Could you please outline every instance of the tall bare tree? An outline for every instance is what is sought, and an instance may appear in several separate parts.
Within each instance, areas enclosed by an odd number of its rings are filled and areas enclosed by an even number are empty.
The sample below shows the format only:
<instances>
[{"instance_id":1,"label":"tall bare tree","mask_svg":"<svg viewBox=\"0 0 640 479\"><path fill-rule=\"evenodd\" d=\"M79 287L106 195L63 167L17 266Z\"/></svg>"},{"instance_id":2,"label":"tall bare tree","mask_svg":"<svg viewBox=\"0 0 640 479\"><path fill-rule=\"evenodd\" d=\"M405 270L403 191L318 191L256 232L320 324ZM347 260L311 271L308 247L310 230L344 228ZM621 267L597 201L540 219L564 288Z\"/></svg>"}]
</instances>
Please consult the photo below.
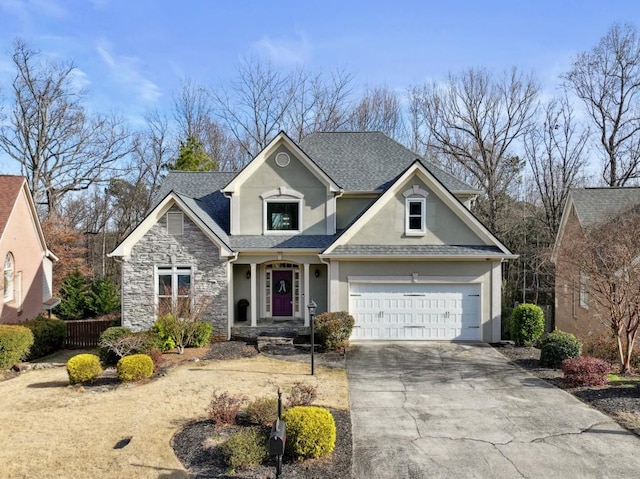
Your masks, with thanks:
<instances>
[{"instance_id":1,"label":"tall bare tree","mask_svg":"<svg viewBox=\"0 0 640 479\"><path fill-rule=\"evenodd\" d=\"M71 62L52 62L42 58L40 53L32 49L23 40L16 40L11 58L16 72L12 82L13 104L9 109L8 119L0 125L0 149L20 163L32 193L37 204L45 204L47 212L56 212L61 198L71 192L85 190L95 183L107 180L118 167L118 161L130 151L129 136L122 122L116 118L99 115L90 116L82 104L85 93L74 85L75 65Z\"/></svg>"},{"instance_id":2,"label":"tall bare tree","mask_svg":"<svg viewBox=\"0 0 640 479\"><path fill-rule=\"evenodd\" d=\"M475 184L484 190L484 199L479 204L481 215L491 229L496 230L500 205L514 176L518 175L524 163L515 153L516 143L531 127L537 101L539 86L532 76L524 76L514 69L497 78L485 69L470 69L459 75L450 74L446 82L439 85L434 83L425 85L419 94L420 106L418 113L430 136L430 147L443 156L462 166L472 177Z\"/></svg>"},{"instance_id":3,"label":"tall bare tree","mask_svg":"<svg viewBox=\"0 0 640 479\"><path fill-rule=\"evenodd\" d=\"M615 24L593 49L579 54L570 70L564 77L567 85L585 105L587 113L595 128L599 146L602 152L602 177L608 186L623 186L630 180L640 176L638 169L640 162L640 39L636 27L628 24L622 25Z\"/></svg>"},{"instance_id":4,"label":"tall bare tree","mask_svg":"<svg viewBox=\"0 0 640 479\"><path fill-rule=\"evenodd\" d=\"M358 131L380 131L395 139L400 140L403 133L403 114L401 102L399 95L385 86L380 87L367 88L360 99L356 103L351 112L348 125L350 129Z\"/></svg>"},{"instance_id":5,"label":"tall bare tree","mask_svg":"<svg viewBox=\"0 0 640 479\"><path fill-rule=\"evenodd\" d=\"M544 227L550 239L555 238L569 189L583 185L589 130L581 127L576 120L572 105L566 96L547 102L542 111L542 116L538 124L524 136L524 149L527 160L533 173L533 178L542 207Z\"/></svg>"}]
</instances>

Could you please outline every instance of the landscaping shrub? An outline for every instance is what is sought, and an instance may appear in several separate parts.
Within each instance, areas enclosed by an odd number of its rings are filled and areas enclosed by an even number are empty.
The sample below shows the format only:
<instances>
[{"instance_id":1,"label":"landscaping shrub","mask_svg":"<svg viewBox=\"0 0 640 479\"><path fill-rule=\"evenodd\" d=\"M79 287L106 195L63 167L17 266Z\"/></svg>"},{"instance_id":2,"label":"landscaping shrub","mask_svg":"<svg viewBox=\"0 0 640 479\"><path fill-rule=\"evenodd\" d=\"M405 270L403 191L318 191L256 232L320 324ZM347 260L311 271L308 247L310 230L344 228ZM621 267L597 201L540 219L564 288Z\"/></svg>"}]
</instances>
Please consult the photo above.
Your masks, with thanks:
<instances>
[{"instance_id":1,"label":"landscaping shrub","mask_svg":"<svg viewBox=\"0 0 640 479\"><path fill-rule=\"evenodd\" d=\"M534 346L541 337L544 331L545 320L543 310L537 305L524 303L514 309L511 319L511 338L517 346Z\"/></svg>"},{"instance_id":2,"label":"landscaping shrub","mask_svg":"<svg viewBox=\"0 0 640 479\"><path fill-rule=\"evenodd\" d=\"M162 352L165 352L175 348L176 344L171 334L172 326L172 322L178 321L172 314L166 314L158 318L151 329L151 332L158 337L158 344Z\"/></svg>"},{"instance_id":3,"label":"landscaping shrub","mask_svg":"<svg viewBox=\"0 0 640 479\"><path fill-rule=\"evenodd\" d=\"M79 354L69 359L66 366L69 378L71 384L82 383L92 381L103 372L99 357L93 354Z\"/></svg>"},{"instance_id":4,"label":"landscaping shrub","mask_svg":"<svg viewBox=\"0 0 640 479\"><path fill-rule=\"evenodd\" d=\"M317 396L317 387L313 385L307 384L300 382L295 382L291 388L287 403L288 407L303 406L310 406L315 400Z\"/></svg>"},{"instance_id":5,"label":"landscaping shrub","mask_svg":"<svg viewBox=\"0 0 640 479\"><path fill-rule=\"evenodd\" d=\"M233 396L226 392L218 393L214 390L208 411L209 417L215 425L231 425L235 423L240 409L241 407L247 400L246 396Z\"/></svg>"},{"instance_id":6,"label":"landscaping shrub","mask_svg":"<svg viewBox=\"0 0 640 479\"><path fill-rule=\"evenodd\" d=\"M585 356L567 359L562 362L562 370L564 374L565 381L572 386L597 386L607 384L607 376L611 370L609 363L601 359Z\"/></svg>"},{"instance_id":7,"label":"landscaping shrub","mask_svg":"<svg viewBox=\"0 0 640 479\"><path fill-rule=\"evenodd\" d=\"M277 397L265 396L254 400L249 403L246 408L248 419L251 424L267 426L271 426L278 417L278 401Z\"/></svg>"},{"instance_id":8,"label":"landscaping shrub","mask_svg":"<svg viewBox=\"0 0 640 479\"><path fill-rule=\"evenodd\" d=\"M283 415L286 425L287 440L286 445L286 451L296 459L315 458L329 455L334 451L336 440L336 428L334 418L327 409L313 406L299 406L290 409Z\"/></svg>"},{"instance_id":9,"label":"landscaping shrub","mask_svg":"<svg viewBox=\"0 0 640 479\"><path fill-rule=\"evenodd\" d=\"M33 334L34 342L27 356L27 360L33 360L50 354L63 348L67 332L66 324L61 320L39 316L31 320L24 322L22 325L30 329Z\"/></svg>"},{"instance_id":10,"label":"landscaping shrub","mask_svg":"<svg viewBox=\"0 0 640 479\"><path fill-rule=\"evenodd\" d=\"M331 312L323 313L315 317L315 331L319 344L326 350L331 351L348 346L348 341L355 323L354 318L346 312Z\"/></svg>"},{"instance_id":11,"label":"landscaping shrub","mask_svg":"<svg viewBox=\"0 0 640 479\"><path fill-rule=\"evenodd\" d=\"M204 347L210 344L213 330L213 327L211 323L204 321L197 321L194 325L194 329L193 334L189 342L188 347Z\"/></svg>"},{"instance_id":12,"label":"landscaping shrub","mask_svg":"<svg viewBox=\"0 0 640 479\"><path fill-rule=\"evenodd\" d=\"M609 334L601 334L590 336L584 339L583 352L584 356L589 356L605 360L613 364L619 364L620 360L617 340L612 334L608 333ZM631 366L634 368L640 368L640 358L638 341L635 342L631 359Z\"/></svg>"},{"instance_id":13,"label":"landscaping shrub","mask_svg":"<svg viewBox=\"0 0 640 479\"><path fill-rule=\"evenodd\" d=\"M150 356L143 354L136 354L123 357L117 362L117 376L120 381L136 381L149 378L153 375L154 369L154 364Z\"/></svg>"},{"instance_id":14,"label":"landscaping shrub","mask_svg":"<svg viewBox=\"0 0 640 479\"><path fill-rule=\"evenodd\" d=\"M30 349L34 342L34 336L31 330L27 327L16 325L0 325L0 369L7 369L11 367L16 363L19 362L28 355Z\"/></svg>"},{"instance_id":15,"label":"landscaping shrub","mask_svg":"<svg viewBox=\"0 0 640 479\"><path fill-rule=\"evenodd\" d=\"M129 328L117 326L107 328L100 336L99 341L99 355L102 362L106 365L115 365L121 356L117 355L112 349L115 340L116 340L122 336L132 333Z\"/></svg>"},{"instance_id":16,"label":"landscaping shrub","mask_svg":"<svg viewBox=\"0 0 640 479\"><path fill-rule=\"evenodd\" d=\"M233 470L245 470L253 468L259 465L266 459L268 454L267 445L267 438L264 432L258 428L244 428L232 434L226 442L220 446L228 466Z\"/></svg>"},{"instance_id":17,"label":"landscaping shrub","mask_svg":"<svg viewBox=\"0 0 640 479\"><path fill-rule=\"evenodd\" d=\"M562 362L566 359L577 357L581 355L582 351L582 344L573 334L560 331L556 329L545 337L542 341L540 359L541 366L558 369L562 367Z\"/></svg>"},{"instance_id":18,"label":"landscaping shrub","mask_svg":"<svg viewBox=\"0 0 640 479\"><path fill-rule=\"evenodd\" d=\"M87 299L89 291L88 283L86 279L77 268L74 272L66 276L63 281L60 291L60 295L61 301L59 305L55 307L53 311L58 318L64 320L80 320L88 316L87 307Z\"/></svg>"},{"instance_id":19,"label":"landscaping shrub","mask_svg":"<svg viewBox=\"0 0 640 479\"><path fill-rule=\"evenodd\" d=\"M92 317L101 316L118 310L120 306L120 299L118 290L111 278L105 276L97 278L91 281L86 299L85 307L88 315Z\"/></svg>"}]
</instances>

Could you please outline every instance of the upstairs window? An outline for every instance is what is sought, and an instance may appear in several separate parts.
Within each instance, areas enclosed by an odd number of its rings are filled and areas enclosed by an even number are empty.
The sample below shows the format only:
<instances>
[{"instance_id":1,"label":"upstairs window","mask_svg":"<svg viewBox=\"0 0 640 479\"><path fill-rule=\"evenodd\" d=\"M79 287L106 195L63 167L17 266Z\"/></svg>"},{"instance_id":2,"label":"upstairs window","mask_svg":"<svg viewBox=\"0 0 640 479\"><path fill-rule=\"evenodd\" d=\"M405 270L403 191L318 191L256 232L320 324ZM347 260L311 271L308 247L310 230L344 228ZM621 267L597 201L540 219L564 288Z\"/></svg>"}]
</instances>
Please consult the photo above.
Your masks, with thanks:
<instances>
[{"instance_id":1,"label":"upstairs window","mask_svg":"<svg viewBox=\"0 0 640 479\"><path fill-rule=\"evenodd\" d=\"M300 201L272 201L267 201L266 208L266 227L267 231L299 231L299 219Z\"/></svg>"},{"instance_id":2,"label":"upstairs window","mask_svg":"<svg viewBox=\"0 0 640 479\"><path fill-rule=\"evenodd\" d=\"M422 189L417 185L415 185L403 194L405 198L405 234L408 236L422 236L426 234L426 197L428 196L428 192Z\"/></svg>"},{"instance_id":3,"label":"upstairs window","mask_svg":"<svg viewBox=\"0 0 640 479\"><path fill-rule=\"evenodd\" d=\"M8 253L5 257L4 264L4 302L12 301L14 298L14 272L15 268L14 259L12 253Z\"/></svg>"}]
</instances>

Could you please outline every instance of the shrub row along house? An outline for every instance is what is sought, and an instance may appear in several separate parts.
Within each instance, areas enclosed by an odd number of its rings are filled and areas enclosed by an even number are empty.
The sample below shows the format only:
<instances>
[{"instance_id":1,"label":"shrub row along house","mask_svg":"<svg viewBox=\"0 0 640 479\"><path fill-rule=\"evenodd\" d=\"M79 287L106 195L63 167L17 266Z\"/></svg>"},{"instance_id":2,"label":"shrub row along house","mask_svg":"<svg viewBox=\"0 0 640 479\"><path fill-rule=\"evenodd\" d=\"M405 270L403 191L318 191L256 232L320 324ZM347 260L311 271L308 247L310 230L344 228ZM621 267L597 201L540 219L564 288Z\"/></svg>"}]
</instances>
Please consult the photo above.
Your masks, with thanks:
<instances>
[{"instance_id":1,"label":"shrub row along house","mask_svg":"<svg viewBox=\"0 0 640 479\"><path fill-rule=\"evenodd\" d=\"M0 258L3 268L0 291L0 323L18 323L36 317L44 310L50 310L58 304L59 300L52 296L52 263L58 259L47 247L37 214L35 205L24 176L0 175Z\"/></svg>"},{"instance_id":2,"label":"shrub row along house","mask_svg":"<svg viewBox=\"0 0 640 479\"><path fill-rule=\"evenodd\" d=\"M159 313L171 310L185 315L203 307L203 316L214 324L216 333L228 338L235 334L257 334L275 325L281 330L303 331L311 324L307 305L312 298L318 305L317 311L348 311L356 318L352 340L500 340L502 261L515 257L469 210L479 192L379 132L314 133L298 144L281 132L240 172L170 172L162 186L156 206L110 255L122 260L122 324L135 330L149 329Z\"/></svg>"}]
</instances>

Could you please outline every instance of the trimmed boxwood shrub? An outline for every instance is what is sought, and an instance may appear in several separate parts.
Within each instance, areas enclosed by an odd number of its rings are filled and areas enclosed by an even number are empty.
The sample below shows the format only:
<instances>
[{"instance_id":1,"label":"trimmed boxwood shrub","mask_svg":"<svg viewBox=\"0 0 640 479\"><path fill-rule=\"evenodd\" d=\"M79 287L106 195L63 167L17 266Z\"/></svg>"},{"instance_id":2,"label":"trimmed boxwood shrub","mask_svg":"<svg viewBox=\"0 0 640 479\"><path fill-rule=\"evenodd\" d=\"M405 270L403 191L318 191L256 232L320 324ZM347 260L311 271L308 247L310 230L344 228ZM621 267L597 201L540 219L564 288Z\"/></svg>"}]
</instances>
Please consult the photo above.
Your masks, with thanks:
<instances>
[{"instance_id":1,"label":"trimmed boxwood shrub","mask_svg":"<svg viewBox=\"0 0 640 479\"><path fill-rule=\"evenodd\" d=\"M99 357L93 354L79 354L69 359L66 365L69 378L71 384L82 383L92 381L103 372Z\"/></svg>"},{"instance_id":2,"label":"trimmed boxwood shrub","mask_svg":"<svg viewBox=\"0 0 640 479\"><path fill-rule=\"evenodd\" d=\"M573 334L564 332L556 329L545 337L542 341L540 359L541 366L558 369L561 368L563 360L571 358L578 357L582 354L582 344Z\"/></svg>"},{"instance_id":3,"label":"trimmed boxwood shrub","mask_svg":"<svg viewBox=\"0 0 640 479\"><path fill-rule=\"evenodd\" d=\"M131 333L131 329L120 326L114 326L106 329L100 336L99 342L100 346L99 351L99 355L102 362L106 365L115 365L120 358L106 346L101 345L116 339L127 334Z\"/></svg>"},{"instance_id":4,"label":"trimmed boxwood shrub","mask_svg":"<svg viewBox=\"0 0 640 479\"><path fill-rule=\"evenodd\" d=\"M332 453L335 447L336 439L336 428L334 419L330 412L326 409L314 406L298 406L290 409L284 413L283 418L286 423L286 432L287 436L286 447L287 453L297 459L314 458L326 456Z\"/></svg>"},{"instance_id":5,"label":"trimmed boxwood shrub","mask_svg":"<svg viewBox=\"0 0 640 479\"><path fill-rule=\"evenodd\" d=\"M259 465L266 459L268 454L266 434L259 428L244 428L232 434L226 442L221 446L221 450L224 455L228 466L233 470L245 470L253 468Z\"/></svg>"},{"instance_id":6,"label":"trimmed boxwood shrub","mask_svg":"<svg viewBox=\"0 0 640 479\"><path fill-rule=\"evenodd\" d=\"M591 357L584 356L567 359L562 362L562 370L564 374L565 381L571 386L593 386L606 385L608 381L607 377L611 370L609 363L603 360Z\"/></svg>"},{"instance_id":7,"label":"trimmed boxwood shrub","mask_svg":"<svg viewBox=\"0 0 640 479\"><path fill-rule=\"evenodd\" d=\"M193 347L197 348L206 346L210 343L213 330L213 327L211 323L204 321L197 321L194 326L194 332L192 337L189 342L188 347Z\"/></svg>"},{"instance_id":8,"label":"trimmed boxwood shrub","mask_svg":"<svg viewBox=\"0 0 640 479\"><path fill-rule=\"evenodd\" d=\"M544 331L545 320L543 310L537 305L525 303L520 305L513 311L511 319L511 339L515 342L516 346L534 346L541 337Z\"/></svg>"},{"instance_id":9,"label":"trimmed boxwood shrub","mask_svg":"<svg viewBox=\"0 0 640 479\"><path fill-rule=\"evenodd\" d=\"M24 322L23 325L32 331L34 337L34 341L26 360L33 360L53 353L63 348L67 332L67 328L64 321L57 319L39 316L31 320Z\"/></svg>"},{"instance_id":10,"label":"trimmed boxwood shrub","mask_svg":"<svg viewBox=\"0 0 640 479\"><path fill-rule=\"evenodd\" d=\"M19 325L0 325L0 369L8 369L18 362L25 358L34 342L34 337L32 331L27 327Z\"/></svg>"},{"instance_id":11,"label":"trimmed boxwood shrub","mask_svg":"<svg viewBox=\"0 0 640 479\"><path fill-rule=\"evenodd\" d=\"M348 341L355 323L354 318L348 312L342 311L340 312L331 312L323 313L315 317L315 331L319 344L326 350L334 350L348 346Z\"/></svg>"},{"instance_id":12,"label":"trimmed boxwood shrub","mask_svg":"<svg viewBox=\"0 0 640 479\"><path fill-rule=\"evenodd\" d=\"M120 381L136 381L149 378L153 375L154 369L154 363L150 356L143 354L133 354L135 355L126 356L120 359L117 364L117 376Z\"/></svg>"}]
</instances>

